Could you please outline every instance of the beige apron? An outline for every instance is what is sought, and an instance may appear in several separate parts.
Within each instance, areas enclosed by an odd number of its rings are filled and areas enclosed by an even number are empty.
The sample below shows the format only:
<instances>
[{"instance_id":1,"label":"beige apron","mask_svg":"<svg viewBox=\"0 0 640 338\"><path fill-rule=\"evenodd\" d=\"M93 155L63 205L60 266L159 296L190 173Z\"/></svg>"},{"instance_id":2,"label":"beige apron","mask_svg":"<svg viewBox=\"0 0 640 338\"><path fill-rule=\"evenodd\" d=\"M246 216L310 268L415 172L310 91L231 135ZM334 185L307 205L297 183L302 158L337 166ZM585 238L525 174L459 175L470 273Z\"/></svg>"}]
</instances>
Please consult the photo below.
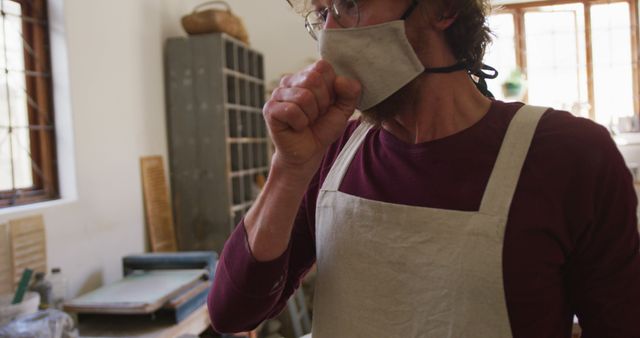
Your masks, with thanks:
<instances>
[{"instance_id":1,"label":"beige apron","mask_svg":"<svg viewBox=\"0 0 640 338\"><path fill-rule=\"evenodd\" d=\"M508 129L478 211L470 212L401 205L370 200L339 192L338 188L356 152L361 145L371 125L363 123L357 128L334 163L319 193L316 212L317 278L314 301L313 338L392 337L478 337L487 338L512 337L503 286L502 254L504 233L511 201L537 124L546 108L524 106L514 117Z\"/></svg>"}]
</instances>

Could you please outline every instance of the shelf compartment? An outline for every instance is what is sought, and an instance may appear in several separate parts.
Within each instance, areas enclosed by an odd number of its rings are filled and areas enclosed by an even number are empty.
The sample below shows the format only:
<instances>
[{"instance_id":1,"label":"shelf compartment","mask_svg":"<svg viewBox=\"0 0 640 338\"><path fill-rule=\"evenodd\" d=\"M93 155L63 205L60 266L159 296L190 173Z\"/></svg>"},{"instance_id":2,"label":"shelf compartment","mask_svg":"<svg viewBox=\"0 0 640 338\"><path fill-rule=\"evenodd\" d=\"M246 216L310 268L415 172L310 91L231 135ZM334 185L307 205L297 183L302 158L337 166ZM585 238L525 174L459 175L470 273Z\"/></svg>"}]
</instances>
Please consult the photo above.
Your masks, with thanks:
<instances>
[{"instance_id":1,"label":"shelf compartment","mask_svg":"<svg viewBox=\"0 0 640 338\"><path fill-rule=\"evenodd\" d=\"M264 108L265 103L265 99L266 93L263 85L258 85L258 102L259 102L258 106L261 110L263 106Z\"/></svg>"},{"instance_id":2,"label":"shelf compartment","mask_svg":"<svg viewBox=\"0 0 640 338\"><path fill-rule=\"evenodd\" d=\"M265 150L260 153L260 159L259 164L264 167L268 167L269 163L269 158L268 149L269 145L268 144L262 149Z\"/></svg>"},{"instance_id":3,"label":"shelf compartment","mask_svg":"<svg viewBox=\"0 0 640 338\"><path fill-rule=\"evenodd\" d=\"M258 114L256 119L255 122L258 127L256 128L257 130L257 137L260 138L266 138L267 136L267 128L264 120L264 116L262 114Z\"/></svg>"},{"instance_id":4,"label":"shelf compartment","mask_svg":"<svg viewBox=\"0 0 640 338\"><path fill-rule=\"evenodd\" d=\"M235 110L233 109L229 109L228 112L228 121L229 137L232 138L236 138L240 137L241 131L239 121L238 122L239 117L239 113Z\"/></svg>"},{"instance_id":5,"label":"shelf compartment","mask_svg":"<svg viewBox=\"0 0 640 338\"><path fill-rule=\"evenodd\" d=\"M251 144L252 149L253 161L254 166L259 167L261 167L265 165L262 161L262 153L264 146L264 144L256 143Z\"/></svg>"},{"instance_id":6,"label":"shelf compartment","mask_svg":"<svg viewBox=\"0 0 640 338\"><path fill-rule=\"evenodd\" d=\"M235 48L233 42L229 41L225 41L225 68L235 70L236 66L234 60L236 59L235 56Z\"/></svg>"},{"instance_id":7,"label":"shelf compartment","mask_svg":"<svg viewBox=\"0 0 640 338\"><path fill-rule=\"evenodd\" d=\"M239 177L235 177L233 178L232 179L232 199L234 204L238 204L244 202L244 198L243 191L244 193L243 180Z\"/></svg>"},{"instance_id":8,"label":"shelf compartment","mask_svg":"<svg viewBox=\"0 0 640 338\"><path fill-rule=\"evenodd\" d=\"M253 127L250 134L250 137L256 139L260 137L260 131L261 115L263 114L254 113L251 115L252 119Z\"/></svg>"},{"instance_id":9,"label":"shelf compartment","mask_svg":"<svg viewBox=\"0 0 640 338\"><path fill-rule=\"evenodd\" d=\"M230 147L231 155L230 153L231 163L231 170L233 171L237 171L242 169L241 164L242 156L241 152L241 148L239 144L236 144L232 143L231 145L230 143Z\"/></svg>"},{"instance_id":10,"label":"shelf compartment","mask_svg":"<svg viewBox=\"0 0 640 338\"><path fill-rule=\"evenodd\" d=\"M239 95L239 99L240 97L239 103L244 106L249 106L248 82L244 79L240 78L238 82L239 83L238 87Z\"/></svg>"},{"instance_id":11,"label":"shelf compartment","mask_svg":"<svg viewBox=\"0 0 640 338\"><path fill-rule=\"evenodd\" d=\"M251 144L247 143L243 143L242 145L241 143L242 149L242 154L243 164L242 169L247 170L254 169L253 158L252 159L251 148Z\"/></svg>"},{"instance_id":12,"label":"shelf compartment","mask_svg":"<svg viewBox=\"0 0 640 338\"><path fill-rule=\"evenodd\" d=\"M259 97L257 97L257 84L250 82L249 85L249 106L258 108L259 101Z\"/></svg>"},{"instance_id":13,"label":"shelf compartment","mask_svg":"<svg viewBox=\"0 0 640 338\"><path fill-rule=\"evenodd\" d=\"M236 54L237 58L236 59L238 62L238 66L237 70L242 73L247 73L247 62L246 58L247 50L242 46L238 45L236 50Z\"/></svg>"},{"instance_id":14,"label":"shelf compartment","mask_svg":"<svg viewBox=\"0 0 640 338\"><path fill-rule=\"evenodd\" d=\"M243 177L244 183L244 201L247 202L251 202L255 199L254 192L254 187L255 183L253 177L253 175L246 175Z\"/></svg>"},{"instance_id":15,"label":"shelf compartment","mask_svg":"<svg viewBox=\"0 0 640 338\"><path fill-rule=\"evenodd\" d=\"M252 127L251 114L250 112L242 111L240 114L240 131L239 136L242 138L246 138L250 136L251 131Z\"/></svg>"},{"instance_id":16,"label":"shelf compartment","mask_svg":"<svg viewBox=\"0 0 640 338\"><path fill-rule=\"evenodd\" d=\"M248 74L253 77L257 77L257 71L256 56L254 52L252 51L248 51L248 66L249 64Z\"/></svg>"},{"instance_id":17,"label":"shelf compartment","mask_svg":"<svg viewBox=\"0 0 640 338\"><path fill-rule=\"evenodd\" d=\"M226 102L229 103L233 104L238 103L237 100L236 90L237 90L236 78L232 76L227 76L226 78L227 98Z\"/></svg>"},{"instance_id":18,"label":"shelf compartment","mask_svg":"<svg viewBox=\"0 0 640 338\"><path fill-rule=\"evenodd\" d=\"M258 55L257 58L257 77L261 79L264 78L264 68L263 57L262 55Z\"/></svg>"}]
</instances>

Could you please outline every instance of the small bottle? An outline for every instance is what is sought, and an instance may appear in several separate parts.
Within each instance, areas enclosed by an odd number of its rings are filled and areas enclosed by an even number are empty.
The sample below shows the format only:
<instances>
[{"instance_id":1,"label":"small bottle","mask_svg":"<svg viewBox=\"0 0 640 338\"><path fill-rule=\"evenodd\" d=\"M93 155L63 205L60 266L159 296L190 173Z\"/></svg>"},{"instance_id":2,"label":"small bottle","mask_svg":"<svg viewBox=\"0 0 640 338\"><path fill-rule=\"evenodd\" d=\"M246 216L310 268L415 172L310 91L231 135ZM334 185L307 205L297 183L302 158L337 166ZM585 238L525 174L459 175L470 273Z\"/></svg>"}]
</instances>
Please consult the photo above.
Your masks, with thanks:
<instances>
[{"instance_id":1,"label":"small bottle","mask_svg":"<svg viewBox=\"0 0 640 338\"><path fill-rule=\"evenodd\" d=\"M49 280L52 286L52 293L51 297L52 301L52 307L61 310L66 299L67 283L65 276L62 273L60 268L52 268Z\"/></svg>"},{"instance_id":2,"label":"small bottle","mask_svg":"<svg viewBox=\"0 0 640 338\"><path fill-rule=\"evenodd\" d=\"M36 292L40 295L40 309L45 309L49 308L52 302L51 296L52 294L52 286L50 282L45 279L45 273L41 272L36 272L35 279L34 283L30 286L30 290Z\"/></svg>"}]
</instances>

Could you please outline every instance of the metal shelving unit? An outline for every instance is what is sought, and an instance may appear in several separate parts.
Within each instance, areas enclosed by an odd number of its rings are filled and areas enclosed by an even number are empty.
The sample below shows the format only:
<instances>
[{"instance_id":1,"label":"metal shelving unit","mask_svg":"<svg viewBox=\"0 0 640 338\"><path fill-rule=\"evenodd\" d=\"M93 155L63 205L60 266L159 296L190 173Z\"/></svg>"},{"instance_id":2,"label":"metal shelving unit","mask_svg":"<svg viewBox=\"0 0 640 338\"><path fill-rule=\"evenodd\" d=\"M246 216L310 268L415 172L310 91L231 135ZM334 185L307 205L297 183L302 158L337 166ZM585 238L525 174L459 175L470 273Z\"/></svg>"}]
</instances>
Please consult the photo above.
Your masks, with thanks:
<instances>
[{"instance_id":1,"label":"metal shelving unit","mask_svg":"<svg viewBox=\"0 0 640 338\"><path fill-rule=\"evenodd\" d=\"M271 154L270 142L262 113L265 97L264 64L263 55L243 43L224 34L212 34L185 38L173 38L168 40L166 50L166 63L169 147L170 151L170 172L177 238L180 250L220 250L230 233L254 202L258 190L257 183L259 176L267 177Z\"/></svg>"}]
</instances>

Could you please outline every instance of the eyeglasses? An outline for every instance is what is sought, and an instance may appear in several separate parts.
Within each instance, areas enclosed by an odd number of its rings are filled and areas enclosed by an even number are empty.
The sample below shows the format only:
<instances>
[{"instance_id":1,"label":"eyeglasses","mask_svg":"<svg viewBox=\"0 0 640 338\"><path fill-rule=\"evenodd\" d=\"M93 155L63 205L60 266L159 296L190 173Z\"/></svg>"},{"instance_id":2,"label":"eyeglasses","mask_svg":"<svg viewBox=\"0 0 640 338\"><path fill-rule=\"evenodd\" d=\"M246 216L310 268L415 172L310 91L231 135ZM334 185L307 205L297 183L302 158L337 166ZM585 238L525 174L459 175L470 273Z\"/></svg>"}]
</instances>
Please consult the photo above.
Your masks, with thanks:
<instances>
[{"instance_id":1,"label":"eyeglasses","mask_svg":"<svg viewBox=\"0 0 640 338\"><path fill-rule=\"evenodd\" d=\"M310 11L305 17L305 27L313 39L317 40L320 32L323 30L329 15L343 28L353 28L358 26L360 21L360 14L357 2L356 0L332 0L330 6L321 9Z\"/></svg>"}]
</instances>

